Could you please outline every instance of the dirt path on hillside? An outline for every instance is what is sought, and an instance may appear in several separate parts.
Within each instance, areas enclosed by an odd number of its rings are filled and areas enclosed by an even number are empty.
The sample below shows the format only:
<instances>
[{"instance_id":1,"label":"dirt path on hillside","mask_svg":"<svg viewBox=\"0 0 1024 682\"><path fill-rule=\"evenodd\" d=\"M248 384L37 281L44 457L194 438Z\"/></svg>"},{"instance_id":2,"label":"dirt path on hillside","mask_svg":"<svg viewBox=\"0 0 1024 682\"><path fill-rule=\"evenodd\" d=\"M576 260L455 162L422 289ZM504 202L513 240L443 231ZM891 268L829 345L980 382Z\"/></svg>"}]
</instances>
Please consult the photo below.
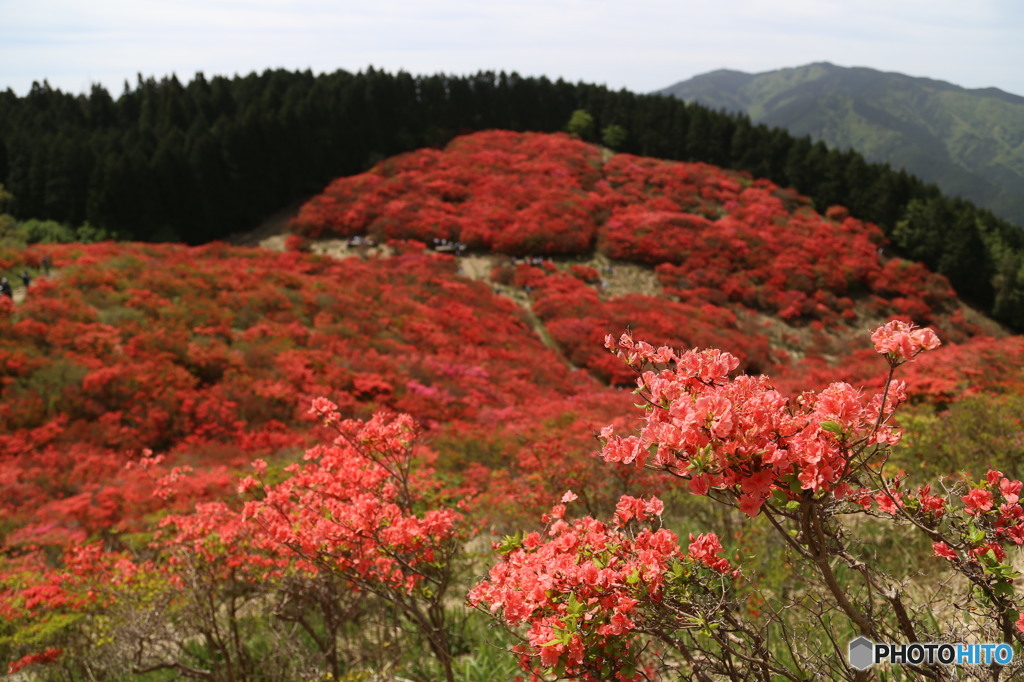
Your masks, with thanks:
<instances>
[{"instance_id":1,"label":"dirt path on hillside","mask_svg":"<svg viewBox=\"0 0 1024 682\"><path fill-rule=\"evenodd\" d=\"M486 255L471 254L457 258L461 269L461 274L472 279L479 280L489 280L494 267L498 265L498 260L494 256Z\"/></svg>"}]
</instances>

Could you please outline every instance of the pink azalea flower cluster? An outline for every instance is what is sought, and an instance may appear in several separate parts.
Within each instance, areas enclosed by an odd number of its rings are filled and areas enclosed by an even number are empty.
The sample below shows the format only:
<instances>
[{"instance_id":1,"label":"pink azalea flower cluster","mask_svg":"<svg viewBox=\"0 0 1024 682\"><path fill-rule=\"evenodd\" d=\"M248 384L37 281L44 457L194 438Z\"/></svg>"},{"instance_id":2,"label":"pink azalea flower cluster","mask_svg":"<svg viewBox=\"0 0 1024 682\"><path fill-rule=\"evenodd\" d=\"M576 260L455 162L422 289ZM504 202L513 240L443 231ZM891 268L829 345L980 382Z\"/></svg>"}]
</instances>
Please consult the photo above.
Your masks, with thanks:
<instances>
[{"instance_id":1,"label":"pink azalea flower cluster","mask_svg":"<svg viewBox=\"0 0 1024 682\"><path fill-rule=\"evenodd\" d=\"M1020 503L1020 494L1024 484L1019 480L1011 480L996 470L989 470L984 482L960 496L963 518L961 523L953 522L947 539L933 542L933 554L955 563L976 563L991 552L991 559L1001 562L1006 558L1005 546L1011 543L1019 547L1024 545L1024 508ZM912 511L917 510L919 517L930 512L936 519L948 510L948 504L929 494L929 489L924 487L913 500L901 499L901 506Z\"/></svg>"},{"instance_id":2,"label":"pink azalea flower cluster","mask_svg":"<svg viewBox=\"0 0 1024 682\"><path fill-rule=\"evenodd\" d=\"M728 561L721 557L722 547L714 533L691 538L688 554L681 550L677 535L666 529L634 528L637 523L659 519L663 506L659 499L621 498L612 525L588 517L570 521L563 519L564 507L547 516L553 520L544 533L531 533L520 539L512 538L496 547L503 558L469 594L469 604L498 615L510 626L527 625L526 644L518 649L523 669L535 672L554 669L557 674L587 680L622 680L643 679L638 672L642 666L634 634L643 629L645 608L664 599L675 571L692 587L698 583L701 570L714 576L731 575Z\"/></svg>"},{"instance_id":3,"label":"pink azalea flower cluster","mask_svg":"<svg viewBox=\"0 0 1024 682\"><path fill-rule=\"evenodd\" d=\"M818 393L806 393L793 402L774 389L767 376L728 376L740 364L734 356L716 349L676 352L667 347L655 348L624 333L617 341L608 336L606 345L639 373L637 392L649 403L639 435L619 437L610 426L602 430L602 457L609 462L630 463L666 471L687 480L694 494L707 494L711 490L726 491L736 497L740 509L751 516L756 515L774 490L791 491L793 486L816 493L828 490L840 498L856 492L842 481L857 448L874 445L893 445L899 441L899 432L885 422L906 396L904 382L890 382L887 393L866 396L845 382L834 383ZM919 330L909 333L919 349L933 347L931 330Z\"/></svg>"},{"instance_id":4,"label":"pink azalea flower cluster","mask_svg":"<svg viewBox=\"0 0 1024 682\"><path fill-rule=\"evenodd\" d=\"M356 580L376 582L412 592L421 582L424 574L418 569L442 558L457 535L462 514L448 507L427 510L417 515L411 511L415 501L409 496L421 494L429 472L421 472L424 477L402 480L402 472L408 472L416 432L410 416L387 417L379 413L367 422L341 421L334 404L319 398L311 411L329 424L337 424L340 434L331 444L315 446L305 453L306 465L292 464L285 471L291 475L280 483L263 486L255 478L246 478L238 488L245 493L261 487L263 497L246 502L243 517L258 522L265 532L258 537L268 550L285 547ZM266 463L254 462L258 474L265 470Z\"/></svg>"},{"instance_id":5,"label":"pink azalea flower cluster","mask_svg":"<svg viewBox=\"0 0 1024 682\"><path fill-rule=\"evenodd\" d=\"M930 350L938 347L940 342L936 334L930 328L917 328L913 324L897 320L893 320L874 331L871 337L876 351L886 356L894 366L910 360L924 350Z\"/></svg>"},{"instance_id":6,"label":"pink azalea flower cluster","mask_svg":"<svg viewBox=\"0 0 1024 682\"><path fill-rule=\"evenodd\" d=\"M1017 611L1012 598L1014 580L1018 575L1013 566L1007 562L1007 548L1024 546L1024 507L1020 504L1023 481L1010 479L997 470L989 470L984 480L970 487L962 495L956 488L945 497L932 494L930 486L920 486L915 493L899 491L903 479L899 477L873 496L879 510L894 516L903 515L927 530L932 539L933 556L944 559L979 588L986 598L999 603L1001 608ZM1024 633L1024 616L1015 621L1016 630ZM863 495L859 501L869 507L871 498Z\"/></svg>"},{"instance_id":7,"label":"pink azalea flower cluster","mask_svg":"<svg viewBox=\"0 0 1024 682\"><path fill-rule=\"evenodd\" d=\"M690 543L687 550L692 558L705 564L710 568L721 573L728 573L731 569L728 560L721 556L724 550L716 534L708 533L695 537L691 533L689 537Z\"/></svg>"}]
</instances>

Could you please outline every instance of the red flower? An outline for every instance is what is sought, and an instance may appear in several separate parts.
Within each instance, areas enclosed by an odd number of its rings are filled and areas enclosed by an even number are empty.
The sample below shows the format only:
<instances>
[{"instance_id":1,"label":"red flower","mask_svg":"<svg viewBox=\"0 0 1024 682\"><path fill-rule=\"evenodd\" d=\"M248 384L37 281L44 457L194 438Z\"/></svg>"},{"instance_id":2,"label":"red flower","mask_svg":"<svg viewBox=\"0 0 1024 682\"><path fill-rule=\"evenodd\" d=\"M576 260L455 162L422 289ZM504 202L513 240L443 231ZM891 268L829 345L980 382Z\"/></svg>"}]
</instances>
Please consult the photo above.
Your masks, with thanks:
<instances>
[{"instance_id":1,"label":"red flower","mask_svg":"<svg viewBox=\"0 0 1024 682\"><path fill-rule=\"evenodd\" d=\"M894 320L876 329L871 338L875 345L876 351L889 357L891 362L898 364L911 359L923 350L930 350L936 348L940 345L940 341L934 332L928 328L919 329L912 324L898 320Z\"/></svg>"},{"instance_id":2,"label":"red flower","mask_svg":"<svg viewBox=\"0 0 1024 682\"><path fill-rule=\"evenodd\" d=\"M951 561L955 560L957 556L956 552L943 541L933 543L933 556L941 557Z\"/></svg>"},{"instance_id":3,"label":"red flower","mask_svg":"<svg viewBox=\"0 0 1024 682\"><path fill-rule=\"evenodd\" d=\"M961 497L966 507L969 514L975 514L993 509L993 497L992 493L986 490L975 488L970 491L967 495Z\"/></svg>"},{"instance_id":4,"label":"red flower","mask_svg":"<svg viewBox=\"0 0 1024 682\"><path fill-rule=\"evenodd\" d=\"M706 475L698 475L691 478L688 482L688 484L693 494L700 495L706 495L710 488L710 478Z\"/></svg>"},{"instance_id":5,"label":"red flower","mask_svg":"<svg viewBox=\"0 0 1024 682\"><path fill-rule=\"evenodd\" d=\"M690 533L690 543L688 549L689 555L694 559L700 561L715 570L725 574L730 568L729 563L726 559L719 556L724 550L716 534L712 533L705 533L695 537Z\"/></svg>"},{"instance_id":6,"label":"red flower","mask_svg":"<svg viewBox=\"0 0 1024 682\"><path fill-rule=\"evenodd\" d=\"M1019 501L1019 496L1023 485L1020 480L1011 481L1004 477L999 484L999 489L1007 504L1013 504Z\"/></svg>"}]
</instances>

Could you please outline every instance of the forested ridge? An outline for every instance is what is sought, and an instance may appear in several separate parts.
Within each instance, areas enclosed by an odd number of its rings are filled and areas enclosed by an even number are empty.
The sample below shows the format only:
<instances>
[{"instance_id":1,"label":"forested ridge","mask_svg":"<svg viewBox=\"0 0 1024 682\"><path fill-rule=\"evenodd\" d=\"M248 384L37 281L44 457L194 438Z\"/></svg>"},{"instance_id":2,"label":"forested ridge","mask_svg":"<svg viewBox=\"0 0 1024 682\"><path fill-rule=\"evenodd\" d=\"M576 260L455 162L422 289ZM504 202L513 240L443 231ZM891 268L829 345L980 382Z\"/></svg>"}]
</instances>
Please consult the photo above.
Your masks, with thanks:
<instances>
[{"instance_id":1,"label":"forested ridge","mask_svg":"<svg viewBox=\"0 0 1024 682\"><path fill-rule=\"evenodd\" d=\"M233 78L196 76L184 86L176 77L142 79L115 99L103 88L95 85L89 95L71 95L38 83L25 97L0 92L0 181L13 197L9 211L20 219L39 218L74 225L88 223L132 240L204 243L247 228L281 207L315 193L334 177L360 172L387 156L423 147L440 147L457 134L486 129L551 131L563 129L574 111L585 110L594 118L594 139L614 125L627 132L616 140L618 151L677 160L699 161L748 172L808 195L819 210L840 203L861 219L877 223L902 253L947 276L961 296L1017 330L1024 328L1024 233L1017 227L968 202L943 196L936 187L887 165L867 163L857 152L836 150L735 116L658 95L642 95L595 85L483 72L469 76L391 74L371 68L358 74L341 71L323 75L279 70Z\"/></svg>"}]
</instances>

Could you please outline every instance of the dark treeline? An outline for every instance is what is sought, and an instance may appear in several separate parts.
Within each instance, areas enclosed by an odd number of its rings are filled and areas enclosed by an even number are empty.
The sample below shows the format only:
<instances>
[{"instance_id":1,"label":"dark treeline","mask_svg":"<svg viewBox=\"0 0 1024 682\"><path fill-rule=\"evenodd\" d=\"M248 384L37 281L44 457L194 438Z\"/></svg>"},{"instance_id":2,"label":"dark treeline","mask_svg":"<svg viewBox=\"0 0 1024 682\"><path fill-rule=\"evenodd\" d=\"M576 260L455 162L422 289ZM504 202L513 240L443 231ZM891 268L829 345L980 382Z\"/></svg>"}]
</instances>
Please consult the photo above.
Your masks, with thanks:
<instances>
[{"instance_id":1,"label":"dark treeline","mask_svg":"<svg viewBox=\"0 0 1024 682\"><path fill-rule=\"evenodd\" d=\"M0 181L13 196L11 211L18 219L41 218L75 225L87 222L132 240L204 242L255 226L263 217L318 191L334 177L361 172L387 156L422 147L443 145L457 134L484 129L551 131L564 129L573 112L582 108L592 114L597 132L613 124L627 130L619 151L676 160L699 161L746 171L809 195L820 210L837 203L848 207L853 215L879 224L903 254L945 274L963 297L1019 331L1024 328L1024 232L964 200L943 196L936 187L885 164L870 164L854 151L837 151L780 130L752 124L747 117L719 112L668 97L610 90L601 86L486 72L470 76L392 74L371 69L355 74L342 71L323 75L279 70L233 78L197 76L185 86L175 78L139 79L134 89L127 84L116 101L104 88L95 85L89 95L71 95L37 83L25 97L0 92Z\"/></svg>"}]
</instances>

